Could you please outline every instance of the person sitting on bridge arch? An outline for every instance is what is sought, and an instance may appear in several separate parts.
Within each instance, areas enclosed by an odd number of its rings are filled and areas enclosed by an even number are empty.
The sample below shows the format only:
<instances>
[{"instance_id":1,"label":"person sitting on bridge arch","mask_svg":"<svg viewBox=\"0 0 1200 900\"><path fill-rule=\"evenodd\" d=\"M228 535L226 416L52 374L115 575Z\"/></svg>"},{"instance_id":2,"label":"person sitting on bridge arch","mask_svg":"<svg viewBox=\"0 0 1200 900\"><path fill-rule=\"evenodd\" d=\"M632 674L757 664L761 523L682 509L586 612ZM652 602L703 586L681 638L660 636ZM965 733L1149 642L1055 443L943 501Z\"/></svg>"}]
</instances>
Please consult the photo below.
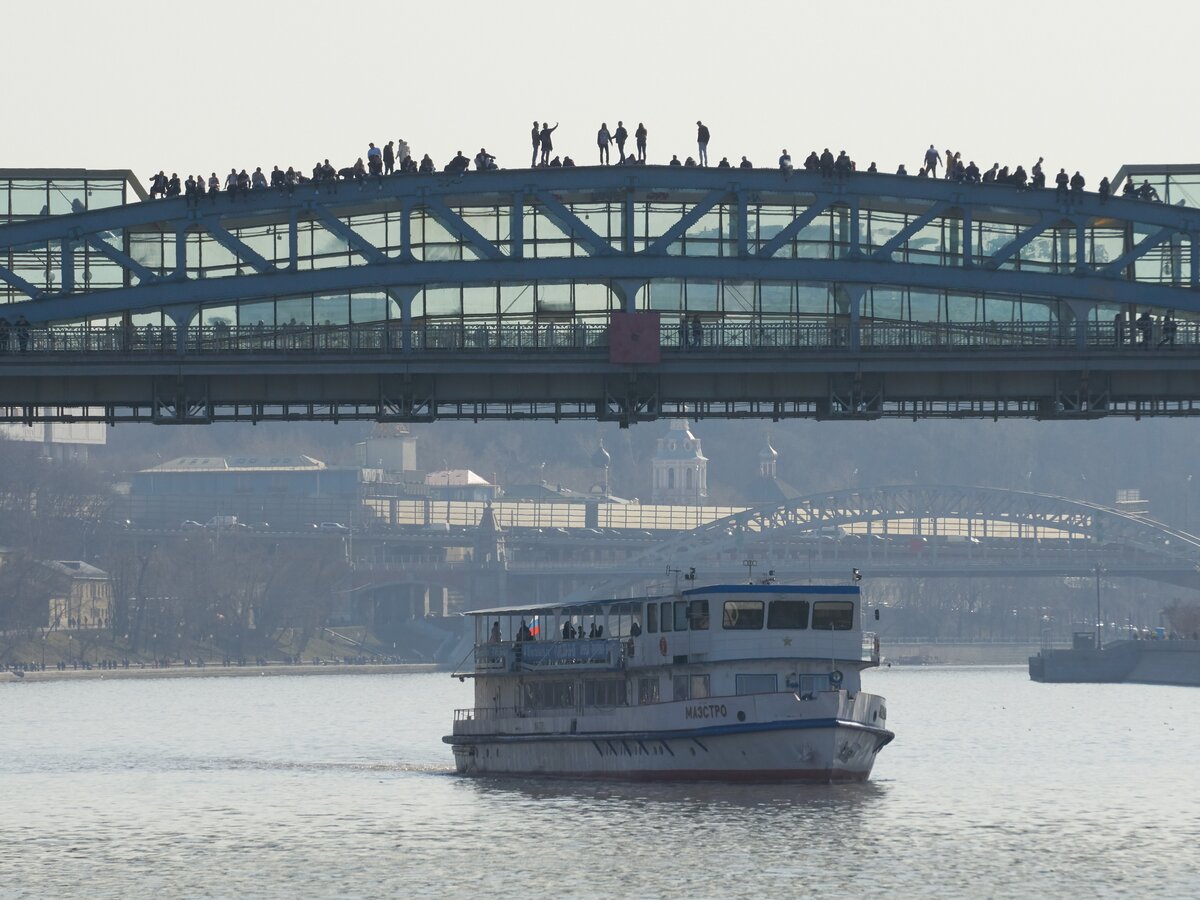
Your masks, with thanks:
<instances>
[{"instance_id":1,"label":"person sitting on bridge arch","mask_svg":"<svg viewBox=\"0 0 1200 900\"><path fill-rule=\"evenodd\" d=\"M559 156L556 155L551 161L548 166L552 168L562 168L562 162Z\"/></svg>"},{"instance_id":2,"label":"person sitting on bridge arch","mask_svg":"<svg viewBox=\"0 0 1200 900\"><path fill-rule=\"evenodd\" d=\"M992 167L981 175L981 183L993 183L998 180L999 166L999 162L994 162Z\"/></svg>"},{"instance_id":3,"label":"person sitting on bridge arch","mask_svg":"<svg viewBox=\"0 0 1200 900\"><path fill-rule=\"evenodd\" d=\"M895 174L899 176L909 176L905 166L902 162L898 167L898 168Z\"/></svg>"},{"instance_id":4,"label":"person sitting on bridge arch","mask_svg":"<svg viewBox=\"0 0 1200 900\"><path fill-rule=\"evenodd\" d=\"M423 157L419 167L419 174L433 174L435 170L435 167L432 159L427 152Z\"/></svg>"},{"instance_id":5,"label":"person sitting on bridge arch","mask_svg":"<svg viewBox=\"0 0 1200 900\"><path fill-rule=\"evenodd\" d=\"M1086 183L1084 178L1078 170L1071 176L1070 183L1071 195L1077 199L1083 192Z\"/></svg>"},{"instance_id":6,"label":"person sitting on bridge arch","mask_svg":"<svg viewBox=\"0 0 1200 900\"><path fill-rule=\"evenodd\" d=\"M493 170L497 169L494 156L487 153L486 149L481 147L481 149L475 158L475 163L477 170L484 171Z\"/></svg>"},{"instance_id":7,"label":"person sitting on bridge arch","mask_svg":"<svg viewBox=\"0 0 1200 900\"><path fill-rule=\"evenodd\" d=\"M963 180L968 183L980 183L981 178L980 171L974 160L970 160L964 171Z\"/></svg>"},{"instance_id":8,"label":"person sitting on bridge arch","mask_svg":"<svg viewBox=\"0 0 1200 900\"><path fill-rule=\"evenodd\" d=\"M1031 169L1031 186L1038 189L1046 187L1046 179L1042 164L1045 158L1040 156L1038 160Z\"/></svg>"},{"instance_id":9,"label":"person sitting on bridge arch","mask_svg":"<svg viewBox=\"0 0 1200 900\"><path fill-rule=\"evenodd\" d=\"M786 148L784 148L779 159L779 167L785 174L793 172L793 166L792 159Z\"/></svg>"},{"instance_id":10,"label":"person sitting on bridge arch","mask_svg":"<svg viewBox=\"0 0 1200 900\"><path fill-rule=\"evenodd\" d=\"M1155 188L1149 182L1147 178L1138 190L1137 195L1139 199L1151 202L1161 202L1160 198Z\"/></svg>"},{"instance_id":11,"label":"person sitting on bridge arch","mask_svg":"<svg viewBox=\"0 0 1200 900\"><path fill-rule=\"evenodd\" d=\"M680 166L683 164L679 160L676 154L673 154L671 159L668 165L671 166Z\"/></svg>"},{"instance_id":12,"label":"person sitting on bridge arch","mask_svg":"<svg viewBox=\"0 0 1200 900\"><path fill-rule=\"evenodd\" d=\"M741 169L752 169L753 165L751 161L748 160L747 156L743 155L740 162L739 167Z\"/></svg>"},{"instance_id":13,"label":"person sitting on bridge arch","mask_svg":"<svg viewBox=\"0 0 1200 900\"><path fill-rule=\"evenodd\" d=\"M829 178L833 176L835 162L834 157L827 146L820 156L820 169L822 176Z\"/></svg>"},{"instance_id":14,"label":"person sitting on bridge arch","mask_svg":"<svg viewBox=\"0 0 1200 900\"><path fill-rule=\"evenodd\" d=\"M1022 165L1018 165L1010 177L1010 183L1017 187L1018 189L1023 190L1027 187L1028 176Z\"/></svg>"},{"instance_id":15,"label":"person sitting on bridge arch","mask_svg":"<svg viewBox=\"0 0 1200 900\"><path fill-rule=\"evenodd\" d=\"M866 171L870 174L874 174L878 173L878 169L876 164L873 160L869 165Z\"/></svg>"},{"instance_id":16,"label":"person sitting on bridge arch","mask_svg":"<svg viewBox=\"0 0 1200 900\"><path fill-rule=\"evenodd\" d=\"M697 167L697 162L693 157L689 156L683 163L684 167Z\"/></svg>"},{"instance_id":17,"label":"person sitting on bridge arch","mask_svg":"<svg viewBox=\"0 0 1200 900\"><path fill-rule=\"evenodd\" d=\"M236 192L238 184L238 174L235 168L231 168L229 175L225 178L225 190L231 194Z\"/></svg>"},{"instance_id":18,"label":"person sitting on bridge arch","mask_svg":"<svg viewBox=\"0 0 1200 900\"><path fill-rule=\"evenodd\" d=\"M854 171L855 165L843 148L840 152L834 164L834 168L839 177L844 177Z\"/></svg>"},{"instance_id":19,"label":"person sitting on bridge arch","mask_svg":"<svg viewBox=\"0 0 1200 900\"><path fill-rule=\"evenodd\" d=\"M1109 179L1105 175L1102 179L1098 187L1098 192L1101 203L1106 202L1110 195L1111 191L1111 187Z\"/></svg>"},{"instance_id":20,"label":"person sitting on bridge arch","mask_svg":"<svg viewBox=\"0 0 1200 900\"><path fill-rule=\"evenodd\" d=\"M562 162L562 168L575 167L576 165L573 160L569 155L564 155Z\"/></svg>"},{"instance_id":21,"label":"person sitting on bridge arch","mask_svg":"<svg viewBox=\"0 0 1200 900\"><path fill-rule=\"evenodd\" d=\"M819 156L814 149L805 159L803 165L804 170L808 172L815 172L819 170L821 165Z\"/></svg>"},{"instance_id":22,"label":"person sitting on bridge arch","mask_svg":"<svg viewBox=\"0 0 1200 900\"><path fill-rule=\"evenodd\" d=\"M444 167L444 171L453 174L460 174L464 173L469 169L470 161L459 149L455 157Z\"/></svg>"},{"instance_id":23,"label":"person sitting on bridge arch","mask_svg":"<svg viewBox=\"0 0 1200 900\"><path fill-rule=\"evenodd\" d=\"M717 166L717 168L722 169L728 169L732 167L727 157L722 157Z\"/></svg>"},{"instance_id":24,"label":"person sitting on bridge arch","mask_svg":"<svg viewBox=\"0 0 1200 900\"><path fill-rule=\"evenodd\" d=\"M266 189L268 185L266 176L260 165L251 177L251 187L255 190L261 190Z\"/></svg>"}]
</instances>

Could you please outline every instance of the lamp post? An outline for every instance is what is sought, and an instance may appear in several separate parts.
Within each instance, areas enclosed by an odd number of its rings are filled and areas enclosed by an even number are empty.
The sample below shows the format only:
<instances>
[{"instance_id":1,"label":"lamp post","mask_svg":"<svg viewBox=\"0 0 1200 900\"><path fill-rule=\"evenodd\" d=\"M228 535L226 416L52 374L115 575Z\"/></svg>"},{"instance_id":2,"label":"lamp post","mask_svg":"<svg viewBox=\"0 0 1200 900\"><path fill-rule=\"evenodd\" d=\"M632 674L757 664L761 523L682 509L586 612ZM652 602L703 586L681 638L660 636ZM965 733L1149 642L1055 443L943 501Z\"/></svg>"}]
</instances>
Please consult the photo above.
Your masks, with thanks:
<instances>
[{"instance_id":1,"label":"lamp post","mask_svg":"<svg viewBox=\"0 0 1200 900\"><path fill-rule=\"evenodd\" d=\"M1096 597L1096 623L1095 648L1098 650L1102 648L1102 641L1101 637L1102 621L1101 598L1101 567L1097 564L1095 571Z\"/></svg>"}]
</instances>

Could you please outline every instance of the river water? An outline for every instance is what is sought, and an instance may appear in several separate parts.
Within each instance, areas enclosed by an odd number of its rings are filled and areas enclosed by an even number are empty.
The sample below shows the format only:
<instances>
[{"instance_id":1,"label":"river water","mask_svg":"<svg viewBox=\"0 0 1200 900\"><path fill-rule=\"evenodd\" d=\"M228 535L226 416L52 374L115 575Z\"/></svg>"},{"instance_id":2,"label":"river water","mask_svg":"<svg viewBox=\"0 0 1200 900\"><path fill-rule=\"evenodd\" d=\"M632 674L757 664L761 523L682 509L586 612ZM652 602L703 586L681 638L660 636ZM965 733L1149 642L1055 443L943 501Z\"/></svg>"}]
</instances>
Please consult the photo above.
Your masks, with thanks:
<instances>
[{"instance_id":1,"label":"river water","mask_svg":"<svg viewBox=\"0 0 1200 900\"><path fill-rule=\"evenodd\" d=\"M471 684L429 674L63 682L0 686L0 897L403 897L407 896L662 897L889 896L893 897L1200 896L1200 690L1130 685L1036 685L1020 668L939 668L869 671L864 687L886 696L896 740L881 753L870 783L850 786L653 785L512 779L472 780L453 776L450 751L441 741L456 707L471 705Z\"/></svg>"}]
</instances>

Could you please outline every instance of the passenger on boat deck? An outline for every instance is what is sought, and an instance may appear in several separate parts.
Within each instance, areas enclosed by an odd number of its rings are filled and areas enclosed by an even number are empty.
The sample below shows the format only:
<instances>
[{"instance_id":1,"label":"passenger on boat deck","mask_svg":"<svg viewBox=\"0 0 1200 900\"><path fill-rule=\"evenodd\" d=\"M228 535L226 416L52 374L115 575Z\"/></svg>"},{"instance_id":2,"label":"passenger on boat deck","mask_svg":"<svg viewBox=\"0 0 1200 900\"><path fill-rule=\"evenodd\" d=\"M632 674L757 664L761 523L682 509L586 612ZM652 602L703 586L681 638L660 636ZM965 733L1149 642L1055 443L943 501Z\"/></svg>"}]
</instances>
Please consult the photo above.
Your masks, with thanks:
<instances>
[{"instance_id":1,"label":"passenger on boat deck","mask_svg":"<svg viewBox=\"0 0 1200 900\"><path fill-rule=\"evenodd\" d=\"M640 636L641 632L640 624L636 621L631 623L630 634L631 637L635 637Z\"/></svg>"},{"instance_id":2,"label":"passenger on boat deck","mask_svg":"<svg viewBox=\"0 0 1200 900\"><path fill-rule=\"evenodd\" d=\"M498 620L493 623L490 635L489 642L494 643L500 643L502 639L499 621Z\"/></svg>"},{"instance_id":3,"label":"passenger on boat deck","mask_svg":"<svg viewBox=\"0 0 1200 900\"><path fill-rule=\"evenodd\" d=\"M516 640L519 641L533 641L534 638L524 618L522 618Z\"/></svg>"},{"instance_id":4,"label":"passenger on boat deck","mask_svg":"<svg viewBox=\"0 0 1200 900\"><path fill-rule=\"evenodd\" d=\"M575 638L575 630L571 622L569 620L564 623L562 630L562 638L568 640Z\"/></svg>"}]
</instances>

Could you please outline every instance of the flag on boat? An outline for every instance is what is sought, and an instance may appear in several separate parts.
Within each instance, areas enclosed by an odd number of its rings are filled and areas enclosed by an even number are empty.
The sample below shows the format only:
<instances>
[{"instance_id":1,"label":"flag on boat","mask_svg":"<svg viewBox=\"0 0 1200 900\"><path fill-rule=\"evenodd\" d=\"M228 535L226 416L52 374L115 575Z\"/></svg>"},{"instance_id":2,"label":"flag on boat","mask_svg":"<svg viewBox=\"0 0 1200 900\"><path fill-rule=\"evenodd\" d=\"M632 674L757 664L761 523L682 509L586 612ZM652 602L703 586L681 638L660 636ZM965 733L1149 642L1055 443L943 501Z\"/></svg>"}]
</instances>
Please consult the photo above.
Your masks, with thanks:
<instances>
[{"instance_id":1,"label":"flag on boat","mask_svg":"<svg viewBox=\"0 0 1200 900\"><path fill-rule=\"evenodd\" d=\"M535 638L539 637L540 629L540 616L534 616L530 625L529 626L529 633Z\"/></svg>"}]
</instances>

